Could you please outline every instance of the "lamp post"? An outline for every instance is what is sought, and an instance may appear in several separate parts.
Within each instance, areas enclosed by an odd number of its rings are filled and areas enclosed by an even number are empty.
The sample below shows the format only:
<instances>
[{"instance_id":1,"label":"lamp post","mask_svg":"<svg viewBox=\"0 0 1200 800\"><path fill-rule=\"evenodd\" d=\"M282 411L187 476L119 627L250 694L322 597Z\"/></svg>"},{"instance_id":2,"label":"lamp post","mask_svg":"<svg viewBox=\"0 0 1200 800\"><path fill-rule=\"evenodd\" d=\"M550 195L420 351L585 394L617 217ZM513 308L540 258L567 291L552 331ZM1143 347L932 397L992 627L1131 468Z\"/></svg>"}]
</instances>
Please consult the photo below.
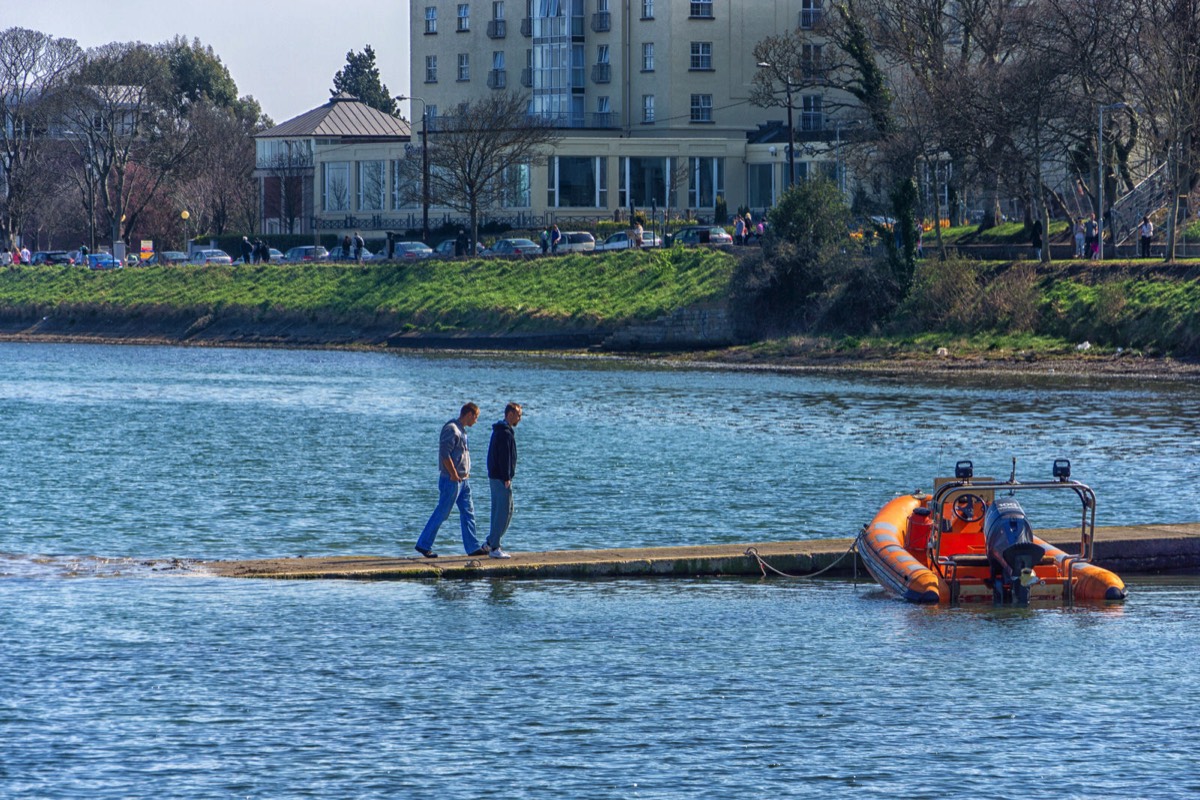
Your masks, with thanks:
<instances>
[{"instance_id":1,"label":"lamp post","mask_svg":"<svg viewBox=\"0 0 1200 800\"><path fill-rule=\"evenodd\" d=\"M1104 260L1104 148L1103 142L1104 118L1104 111L1130 107L1126 102L1117 102L1106 105L1099 105L1098 129L1098 218L1097 223L1098 243L1098 260Z\"/></svg>"},{"instance_id":2,"label":"lamp post","mask_svg":"<svg viewBox=\"0 0 1200 800\"><path fill-rule=\"evenodd\" d=\"M188 221L190 217L189 211L185 209L181 211L180 216L185 235L185 239L184 243L186 251L190 259L190 243L188 240Z\"/></svg>"},{"instance_id":3,"label":"lamp post","mask_svg":"<svg viewBox=\"0 0 1200 800\"><path fill-rule=\"evenodd\" d=\"M427 119L428 114L426 101L420 97L400 95L395 98L399 101L420 101L422 105L421 135L422 141L422 241L428 244L429 236L429 165Z\"/></svg>"},{"instance_id":4,"label":"lamp post","mask_svg":"<svg viewBox=\"0 0 1200 800\"><path fill-rule=\"evenodd\" d=\"M787 189L792 188L795 184L794 135L793 121L792 84L790 76L786 75L782 77L785 88L785 98L787 114L787 126L789 140L787 146L788 170L788 178ZM764 69L774 69L775 65L770 62L757 62L758 67Z\"/></svg>"}]
</instances>

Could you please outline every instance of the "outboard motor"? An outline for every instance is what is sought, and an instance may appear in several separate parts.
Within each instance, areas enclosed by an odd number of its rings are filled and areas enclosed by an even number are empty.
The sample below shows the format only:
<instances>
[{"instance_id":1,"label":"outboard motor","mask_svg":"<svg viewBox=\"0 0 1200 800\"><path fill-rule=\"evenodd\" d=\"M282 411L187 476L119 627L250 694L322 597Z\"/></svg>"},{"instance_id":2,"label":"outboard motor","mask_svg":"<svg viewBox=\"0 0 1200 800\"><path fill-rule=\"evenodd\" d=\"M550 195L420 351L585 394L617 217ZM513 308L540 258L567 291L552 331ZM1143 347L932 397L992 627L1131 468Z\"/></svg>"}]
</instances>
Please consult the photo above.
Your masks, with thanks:
<instances>
[{"instance_id":1,"label":"outboard motor","mask_svg":"<svg viewBox=\"0 0 1200 800\"><path fill-rule=\"evenodd\" d=\"M1002 603L1006 597L1014 597L1019 603L1027 603L1029 599L1029 585L1035 581L1033 570L1045 554L1044 547L1033 542L1033 533L1022 507L1014 498L997 498L988 508L984 520L984 531L987 556L991 567L995 600ZM1013 594L1008 594L1006 588Z\"/></svg>"}]
</instances>

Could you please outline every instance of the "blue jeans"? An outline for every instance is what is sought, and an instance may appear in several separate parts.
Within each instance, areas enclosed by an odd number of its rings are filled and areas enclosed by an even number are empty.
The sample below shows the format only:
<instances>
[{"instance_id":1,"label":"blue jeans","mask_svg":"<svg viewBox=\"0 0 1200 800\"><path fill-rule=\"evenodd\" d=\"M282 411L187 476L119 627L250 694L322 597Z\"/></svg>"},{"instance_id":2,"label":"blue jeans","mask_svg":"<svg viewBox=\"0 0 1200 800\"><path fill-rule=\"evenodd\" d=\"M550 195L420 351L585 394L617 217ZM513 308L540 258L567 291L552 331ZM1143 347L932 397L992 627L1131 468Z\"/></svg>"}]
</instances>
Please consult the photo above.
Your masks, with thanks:
<instances>
[{"instance_id":1,"label":"blue jeans","mask_svg":"<svg viewBox=\"0 0 1200 800\"><path fill-rule=\"evenodd\" d=\"M453 482L446 474L439 474L438 486L439 490L439 503L419 536L416 547L422 550L432 549L435 538L441 525L449 516L454 505L458 505L464 549L469 554L481 548L476 536L476 525L469 481Z\"/></svg>"},{"instance_id":2,"label":"blue jeans","mask_svg":"<svg viewBox=\"0 0 1200 800\"><path fill-rule=\"evenodd\" d=\"M493 551L500 548L501 540L511 521L514 508L512 486L506 487L504 481L493 479L489 480L491 495L490 529L486 542Z\"/></svg>"}]
</instances>

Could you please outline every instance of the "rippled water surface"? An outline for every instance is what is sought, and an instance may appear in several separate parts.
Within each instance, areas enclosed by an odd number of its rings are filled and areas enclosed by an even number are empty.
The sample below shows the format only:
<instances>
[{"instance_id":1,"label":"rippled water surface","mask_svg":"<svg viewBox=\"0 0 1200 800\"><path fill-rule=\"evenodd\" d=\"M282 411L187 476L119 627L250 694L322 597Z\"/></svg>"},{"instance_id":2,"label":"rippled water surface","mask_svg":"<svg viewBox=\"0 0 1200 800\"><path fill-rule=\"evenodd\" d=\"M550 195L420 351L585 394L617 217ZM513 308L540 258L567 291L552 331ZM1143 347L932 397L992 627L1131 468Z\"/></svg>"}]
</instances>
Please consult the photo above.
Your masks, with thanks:
<instances>
[{"instance_id":1,"label":"rippled water surface","mask_svg":"<svg viewBox=\"0 0 1200 800\"><path fill-rule=\"evenodd\" d=\"M959 379L945 385L911 380L726 373L520 357L424 357L348 353L0 344L0 797L995 797L1180 797L1200 791L1194 748L1199 739L1200 585L1196 578L1130 577L1131 600L1119 607L1020 610L915 608L893 601L865 582L766 580L384 584L221 581L183 571L175 559L317 554L407 554L434 501L436 429L468 398L485 407L472 441L481 462L491 422L509 398L525 403L512 549L525 550L787 539L850 534L896 491L924 486L966 457L983 473L1043 476L1054 458L1067 456L1100 497L1099 523L1200 521L1197 384L1073 379ZM1036 525L1069 525L1076 512L1030 503ZM486 520L486 481L476 480L477 507ZM444 528L438 546L453 549L457 526Z\"/></svg>"}]
</instances>

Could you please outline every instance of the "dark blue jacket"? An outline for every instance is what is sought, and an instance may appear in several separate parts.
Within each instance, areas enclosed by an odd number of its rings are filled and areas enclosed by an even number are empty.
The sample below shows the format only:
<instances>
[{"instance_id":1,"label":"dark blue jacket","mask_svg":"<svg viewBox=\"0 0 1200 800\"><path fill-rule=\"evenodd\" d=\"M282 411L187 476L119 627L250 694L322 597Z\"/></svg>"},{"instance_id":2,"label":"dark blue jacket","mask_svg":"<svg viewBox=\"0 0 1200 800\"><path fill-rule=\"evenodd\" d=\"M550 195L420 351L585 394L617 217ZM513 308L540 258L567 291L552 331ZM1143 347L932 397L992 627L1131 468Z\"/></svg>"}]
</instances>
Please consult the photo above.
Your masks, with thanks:
<instances>
[{"instance_id":1,"label":"dark blue jacket","mask_svg":"<svg viewBox=\"0 0 1200 800\"><path fill-rule=\"evenodd\" d=\"M517 458L517 452L514 429L504 419L493 424L492 432L487 457L487 467L489 479L511 481L515 473Z\"/></svg>"}]
</instances>

